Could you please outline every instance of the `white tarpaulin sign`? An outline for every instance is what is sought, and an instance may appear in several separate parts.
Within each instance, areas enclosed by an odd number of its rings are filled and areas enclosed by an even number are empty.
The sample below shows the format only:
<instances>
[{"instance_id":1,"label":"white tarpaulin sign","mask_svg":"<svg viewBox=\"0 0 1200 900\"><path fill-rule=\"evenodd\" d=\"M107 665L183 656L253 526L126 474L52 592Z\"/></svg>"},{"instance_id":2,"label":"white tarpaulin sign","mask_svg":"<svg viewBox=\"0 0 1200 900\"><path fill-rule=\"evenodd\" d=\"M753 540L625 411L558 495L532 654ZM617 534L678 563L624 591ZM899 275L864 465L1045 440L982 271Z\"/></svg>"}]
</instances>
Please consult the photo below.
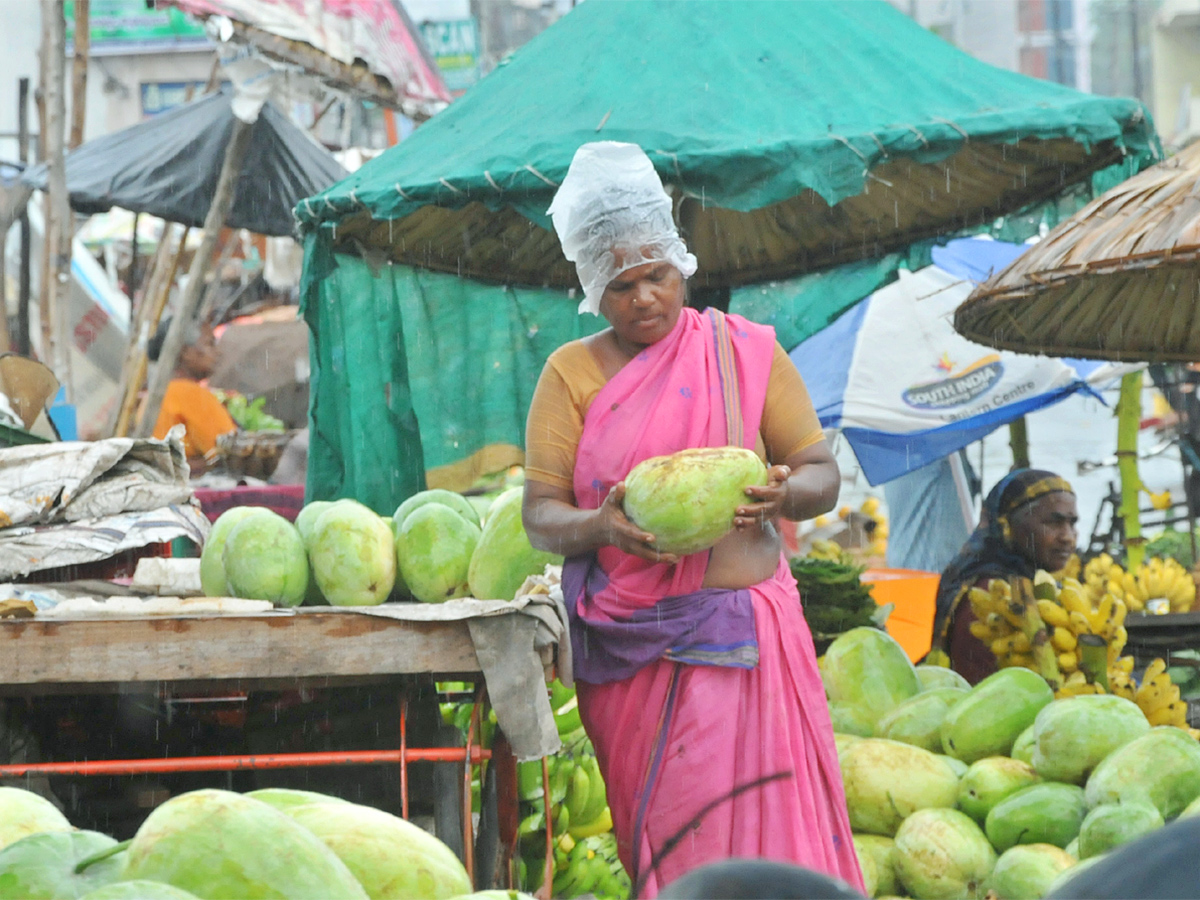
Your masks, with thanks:
<instances>
[{"instance_id":1,"label":"white tarpaulin sign","mask_svg":"<svg viewBox=\"0 0 1200 900\"><path fill-rule=\"evenodd\" d=\"M1024 414L1054 403L1074 392L1114 378L1133 367L1003 352L971 342L952 329L952 314L980 280L1018 256L1026 247L981 239L963 239L934 250L934 264L913 273L901 270L899 280L870 295L829 326L797 347L790 355L804 378L823 426L840 429L850 442L869 482L875 486L944 457Z\"/></svg>"}]
</instances>

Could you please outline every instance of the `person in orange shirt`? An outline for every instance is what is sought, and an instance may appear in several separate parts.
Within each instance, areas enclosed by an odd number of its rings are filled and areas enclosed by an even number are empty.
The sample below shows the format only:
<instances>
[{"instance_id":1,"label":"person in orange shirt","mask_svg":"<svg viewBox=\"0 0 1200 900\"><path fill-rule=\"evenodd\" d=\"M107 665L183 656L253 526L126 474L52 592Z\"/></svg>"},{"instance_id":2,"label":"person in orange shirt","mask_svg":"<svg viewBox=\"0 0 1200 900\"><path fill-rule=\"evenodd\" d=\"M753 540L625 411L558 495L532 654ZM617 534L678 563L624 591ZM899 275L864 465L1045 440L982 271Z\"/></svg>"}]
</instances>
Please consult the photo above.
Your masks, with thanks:
<instances>
[{"instance_id":1,"label":"person in orange shirt","mask_svg":"<svg viewBox=\"0 0 1200 900\"><path fill-rule=\"evenodd\" d=\"M216 365L218 350L212 328L206 323L190 322L177 364L164 396L153 432L155 438L164 438L171 427L180 423L186 427L184 446L193 475L201 474L206 469L206 454L215 449L217 436L236 430L237 426L222 403L202 382L211 375ZM148 356L153 361L157 361L170 324L169 318L163 321L148 346Z\"/></svg>"}]
</instances>

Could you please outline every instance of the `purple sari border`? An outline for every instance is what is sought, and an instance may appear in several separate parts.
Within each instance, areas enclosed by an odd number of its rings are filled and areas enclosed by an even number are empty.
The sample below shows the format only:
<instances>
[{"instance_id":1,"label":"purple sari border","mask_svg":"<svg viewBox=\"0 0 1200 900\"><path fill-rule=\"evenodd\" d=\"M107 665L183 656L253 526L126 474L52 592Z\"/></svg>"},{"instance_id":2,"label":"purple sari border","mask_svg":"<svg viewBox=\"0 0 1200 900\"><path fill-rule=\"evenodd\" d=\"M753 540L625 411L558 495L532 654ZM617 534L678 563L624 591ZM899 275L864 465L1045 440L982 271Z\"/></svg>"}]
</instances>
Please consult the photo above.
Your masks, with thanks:
<instances>
[{"instance_id":1,"label":"purple sari border","mask_svg":"<svg viewBox=\"0 0 1200 900\"><path fill-rule=\"evenodd\" d=\"M652 662L663 658L687 664L752 669L758 664L758 650L753 601L749 590L704 589L683 595L666 597L651 607L632 610L626 619L587 617L588 598L608 586L608 578L591 556L569 558L563 566L562 585L570 627L574 675L577 680L599 684L625 679Z\"/></svg>"}]
</instances>

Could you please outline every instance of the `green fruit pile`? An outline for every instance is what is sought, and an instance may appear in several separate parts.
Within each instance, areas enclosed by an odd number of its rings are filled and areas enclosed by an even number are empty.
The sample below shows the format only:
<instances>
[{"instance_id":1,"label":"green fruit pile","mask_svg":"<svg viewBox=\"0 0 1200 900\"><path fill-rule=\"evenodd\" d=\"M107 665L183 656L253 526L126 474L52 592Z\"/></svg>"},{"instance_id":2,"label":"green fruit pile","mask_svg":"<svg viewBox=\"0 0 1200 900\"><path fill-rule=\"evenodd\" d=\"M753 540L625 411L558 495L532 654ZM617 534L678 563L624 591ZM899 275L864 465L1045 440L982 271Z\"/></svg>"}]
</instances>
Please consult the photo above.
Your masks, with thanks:
<instances>
[{"instance_id":1,"label":"green fruit pile","mask_svg":"<svg viewBox=\"0 0 1200 900\"><path fill-rule=\"evenodd\" d=\"M74 830L42 797L19 789L5 788L0 797L0 821L10 826L0 839L0 900L50 900L85 897L89 900L197 900L290 898L320 900L444 900L470 894L471 885L464 866L444 843L415 825L383 811L313 792L271 789L242 794L221 790L198 790L173 797L152 811L131 840L120 844L99 832Z\"/></svg>"},{"instance_id":2,"label":"green fruit pile","mask_svg":"<svg viewBox=\"0 0 1200 900\"><path fill-rule=\"evenodd\" d=\"M523 488L519 485L501 491L486 507L486 517L481 520L480 505L454 492L436 489L420 492L402 503L391 517L382 517L356 500L314 501L304 506L293 524L265 507L237 507L227 511L216 520L201 555L201 586L206 595L266 600L281 608L303 605L374 606L392 599L435 603L461 597L512 600L528 575L542 575L547 564L562 562L561 557L533 549L520 520Z\"/></svg>"},{"instance_id":3,"label":"green fruit pile","mask_svg":"<svg viewBox=\"0 0 1200 900\"><path fill-rule=\"evenodd\" d=\"M587 895L603 900L628 900L632 886L618 855L605 786L593 748L583 728L574 691L555 679L548 687L556 728L563 742L563 751L546 759L551 814L552 874L551 895L562 900ZM546 864L547 836L545 789L541 759L519 763L517 768L520 821L518 828L518 854L515 860L517 885L533 893L542 886ZM457 725L466 734L473 707L471 703L446 703L441 710L444 721ZM481 724L481 743L489 747L494 724L488 717ZM440 683L439 690L455 693L464 691L468 685L457 683ZM479 811L479 779L472 784L474 810Z\"/></svg>"},{"instance_id":4,"label":"green fruit pile","mask_svg":"<svg viewBox=\"0 0 1200 900\"><path fill-rule=\"evenodd\" d=\"M923 900L995 897L999 900L1038 900L1082 865L1181 816L1200 815L1200 743L1179 727L1151 727L1135 703L1113 695L1086 695L1055 700L1045 680L1021 666L1003 669L972 687L950 670L911 664L899 644L875 628L857 628L834 640L820 663L830 707L849 815L866 886L872 896L906 896Z\"/></svg>"}]
</instances>

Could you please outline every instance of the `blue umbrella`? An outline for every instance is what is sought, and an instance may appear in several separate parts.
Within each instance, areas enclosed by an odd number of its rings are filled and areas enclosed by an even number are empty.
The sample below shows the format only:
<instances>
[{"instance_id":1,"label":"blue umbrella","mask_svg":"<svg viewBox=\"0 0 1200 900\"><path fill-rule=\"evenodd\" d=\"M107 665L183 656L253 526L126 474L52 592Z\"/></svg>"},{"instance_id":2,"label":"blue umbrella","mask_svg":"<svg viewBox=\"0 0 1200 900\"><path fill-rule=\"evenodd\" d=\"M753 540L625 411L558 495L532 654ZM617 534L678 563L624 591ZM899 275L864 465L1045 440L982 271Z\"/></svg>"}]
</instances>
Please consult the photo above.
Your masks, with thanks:
<instances>
[{"instance_id":1,"label":"blue umbrella","mask_svg":"<svg viewBox=\"0 0 1200 900\"><path fill-rule=\"evenodd\" d=\"M957 240L933 250L933 265L912 273L902 271L900 279L862 300L828 327L797 346L790 355L804 378L823 427L839 429L848 440L869 483L876 486L942 458L1015 419L1111 379L1134 367L1089 361L1032 356L1000 351L967 340L952 329L953 312L978 283L1019 256L1027 246L973 238Z\"/></svg>"}]
</instances>

